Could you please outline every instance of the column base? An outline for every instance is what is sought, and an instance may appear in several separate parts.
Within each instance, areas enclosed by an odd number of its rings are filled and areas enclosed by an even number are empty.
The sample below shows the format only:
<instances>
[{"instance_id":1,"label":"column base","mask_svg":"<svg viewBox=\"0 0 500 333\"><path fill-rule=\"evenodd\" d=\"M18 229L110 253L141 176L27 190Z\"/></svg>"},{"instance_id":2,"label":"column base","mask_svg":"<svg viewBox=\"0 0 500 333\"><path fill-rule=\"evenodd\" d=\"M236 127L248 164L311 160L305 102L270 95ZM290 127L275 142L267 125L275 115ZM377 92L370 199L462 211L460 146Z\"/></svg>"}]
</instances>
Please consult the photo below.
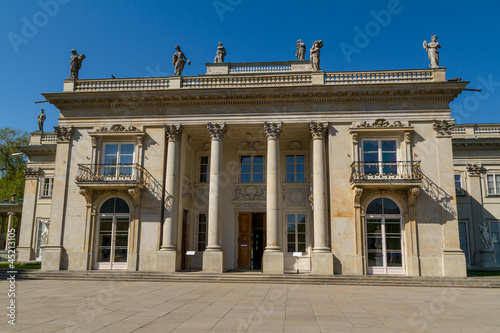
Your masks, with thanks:
<instances>
[{"instance_id":1,"label":"column base","mask_svg":"<svg viewBox=\"0 0 500 333\"><path fill-rule=\"evenodd\" d=\"M204 251L203 256L203 261L202 268L204 273L223 273L225 270L225 253L222 251Z\"/></svg>"},{"instance_id":2,"label":"column base","mask_svg":"<svg viewBox=\"0 0 500 333\"><path fill-rule=\"evenodd\" d=\"M160 272L171 273L176 272L177 255L177 251L159 251L158 253L157 251L156 266L156 270Z\"/></svg>"},{"instance_id":3,"label":"column base","mask_svg":"<svg viewBox=\"0 0 500 333\"><path fill-rule=\"evenodd\" d=\"M19 245L16 249L17 253L17 261L20 262L24 262L31 261L34 256L34 251L29 247L19 247Z\"/></svg>"},{"instance_id":4,"label":"column base","mask_svg":"<svg viewBox=\"0 0 500 333\"><path fill-rule=\"evenodd\" d=\"M63 248L60 246L45 246L42 251L42 260L41 271L47 271L60 270L61 265L61 261Z\"/></svg>"},{"instance_id":5,"label":"column base","mask_svg":"<svg viewBox=\"0 0 500 333\"><path fill-rule=\"evenodd\" d=\"M334 275L333 260L333 254L329 252L312 252L312 275Z\"/></svg>"},{"instance_id":6,"label":"column base","mask_svg":"<svg viewBox=\"0 0 500 333\"><path fill-rule=\"evenodd\" d=\"M264 250L262 267L264 275L265 274L284 274L284 256L283 252L265 252Z\"/></svg>"},{"instance_id":7,"label":"column base","mask_svg":"<svg viewBox=\"0 0 500 333\"><path fill-rule=\"evenodd\" d=\"M456 250L444 250L442 258L443 262L443 277L467 277L466 264L465 257L463 252L460 248Z\"/></svg>"}]
</instances>

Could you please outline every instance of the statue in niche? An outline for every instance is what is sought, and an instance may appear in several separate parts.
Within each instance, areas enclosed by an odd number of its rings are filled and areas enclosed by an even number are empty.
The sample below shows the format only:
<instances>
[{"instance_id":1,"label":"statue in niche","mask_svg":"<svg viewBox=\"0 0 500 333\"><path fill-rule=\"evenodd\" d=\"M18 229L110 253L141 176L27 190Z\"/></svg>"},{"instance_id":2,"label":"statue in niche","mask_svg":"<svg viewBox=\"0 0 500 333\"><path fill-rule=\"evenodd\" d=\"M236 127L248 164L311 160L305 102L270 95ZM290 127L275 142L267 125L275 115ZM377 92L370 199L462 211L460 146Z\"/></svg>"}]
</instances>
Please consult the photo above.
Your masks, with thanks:
<instances>
[{"instance_id":1,"label":"statue in niche","mask_svg":"<svg viewBox=\"0 0 500 333\"><path fill-rule=\"evenodd\" d=\"M79 70L81 69L82 63L86 56L83 54L78 55L76 50L72 48L71 52L72 54L70 64L70 79L79 79Z\"/></svg>"},{"instance_id":2,"label":"statue in niche","mask_svg":"<svg viewBox=\"0 0 500 333\"><path fill-rule=\"evenodd\" d=\"M486 222L483 223L479 225L480 237L485 249L492 249L492 245L491 238L488 228L488 226Z\"/></svg>"},{"instance_id":3,"label":"statue in niche","mask_svg":"<svg viewBox=\"0 0 500 333\"><path fill-rule=\"evenodd\" d=\"M320 70L320 51L323 46L323 44L322 40L317 40L319 41L315 41L311 49L310 50L310 59L313 69L313 70L318 71Z\"/></svg>"},{"instance_id":4,"label":"statue in niche","mask_svg":"<svg viewBox=\"0 0 500 333\"><path fill-rule=\"evenodd\" d=\"M305 60L306 45L300 39L297 41L296 48L297 49L296 54L297 60Z\"/></svg>"},{"instance_id":5,"label":"statue in niche","mask_svg":"<svg viewBox=\"0 0 500 333\"><path fill-rule=\"evenodd\" d=\"M191 61L187 60L184 53L181 50L180 46L176 45L175 48L177 52L175 53L174 53L172 62L175 68L175 75L177 76L181 76L186 62L186 60L189 66L191 63Z\"/></svg>"},{"instance_id":6,"label":"statue in niche","mask_svg":"<svg viewBox=\"0 0 500 333\"><path fill-rule=\"evenodd\" d=\"M431 41L429 44L425 39L423 43L423 47L428 53L428 57L430 61L430 63L429 67L432 68L439 68L439 50L437 49L441 48L441 46L437 41L437 37L438 36L434 35L431 37Z\"/></svg>"},{"instance_id":7,"label":"statue in niche","mask_svg":"<svg viewBox=\"0 0 500 333\"><path fill-rule=\"evenodd\" d=\"M46 120L46 115L44 113L44 109L41 109L41 113L38 116L38 121L39 131L42 132L43 132L44 121Z\"/></svg>"},{"instance_id":8,"label":"statue in niche","mask_svg":"<svg viewBox=\"0 0 500 333\"><path fill-rule=\"evenodd\" d=\"M216 54L214 61L214 63L223 63L224 61L224 57L226 56L226 52L225 48L222 43L223 42L219 42Z\"/></svg>"}]
</instances>

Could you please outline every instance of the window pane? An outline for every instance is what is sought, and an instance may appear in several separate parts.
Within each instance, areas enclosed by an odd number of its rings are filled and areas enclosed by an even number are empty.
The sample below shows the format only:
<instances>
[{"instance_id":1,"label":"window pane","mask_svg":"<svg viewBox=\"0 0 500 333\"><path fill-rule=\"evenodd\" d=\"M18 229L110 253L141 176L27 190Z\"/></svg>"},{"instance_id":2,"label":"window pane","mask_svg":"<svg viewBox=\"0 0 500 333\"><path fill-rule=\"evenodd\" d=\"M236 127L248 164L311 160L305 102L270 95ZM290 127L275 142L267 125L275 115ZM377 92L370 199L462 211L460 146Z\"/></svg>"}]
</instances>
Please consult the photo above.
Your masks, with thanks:
<instances>
[{"instance_id":1,"label":"window pane","mask_svg":"<svg viewBox=\"0 0 500 333\"><path fill-rule=\"evenodd\" d=\"M288 233L295 232L295 224L290 224L290 222L287 226L289 227L287 229Z\"/></svg>"},{"instance_id":2,"label":"window pane","mask_svg":"<svg viewBox=\"0 0 500 333\"><path fill-rule=\"evenodd\" d=\"M378 151L378 141L363 141L363 150L364 152L373 151Z\"/></svg>"},{"instance_id":3,"label":"window pane","mask_svg":"<svg viewBox=\"0 0 500 333\"><path fill-rule=\"evenodd\" d=\"M382 140L381 142L382 146L382 150L383 152L390 151L396 151L397 149L396 145L396 141L394 140Z\"/></svg>"},{"instance_id":4,"label":"window pane","mask_svg":"<svg viewBox=\"0 0 500 333\"><path fill-rule=\"evenodd\" d=\"M101 248L99 252L99 262L110 262L110 256L111 252L110 248Z\"/></svg>"},{"instance_id":5,"label":"window pane","mask_svg":"<svg viewBox=\"0 0 500 333\"><path fill-rule=\"evenodd\" d=\"M102 213L114 213L114 198L110 198L112 199L108 199L101 207L99 212Z\"/></svg>"},{"instance_id":6,"label":"window pane","mask_svg":"<svg viewBox=\"0 0 500 333\"><path fill-rule=\"evenodd\" d=\"M305 233L306 229L305 231L306 227L304 223L301 223L297 225L297 228L298 232Z\"/></svg>"},{"instance_id":7,"label":"window pane","mask_svg":"<svg viewBox=\"0 0 500 333\"><path fill-rule=\"evenodd\" d=\"M402 256L400 252L387 252L387 266L390 267L402 267Z\"/></svg>"},{"instance_id":8,"label":"window pane","mask_svg":"<svg viewBox=\"0 0 500 333\"><path fill-rule=\"evenodd\" d=\"M296 158L296 163L299 164L303 164L305 163L305 159L304 155L297 155Z\"/></svg>"},{"instance_id":9,"label":"window pane","mask_svg":"<svg viewBox=\"0 0 500 333\"><path fill-rule=\"evenodd\" d=\"M105 155L117 155L118 151L118 144L106 144L105 147Z\"/></svg>"},{"instance_id":10,"label":"window pane","mask_svg":"<svg viewBox=\"0 0 500 333\"><path fill-rule=\"evenodd\" d=\"M297 164L296 171L296 172L301 173L303 173L305 171L305 167L304 164Z\"/></svg>"},{"instance_id":11,"label":"window pane","mask_svg":"<svg viewBox=\"0 0 500 333\"><path fill-rule=\"evenodd\" d=\"M382 152L382 162L396 162L397 160L396 153L391 152L391 153L384 152L383 154Z\"/></svg>"},{"instance_id":12,"label":"window pane","mask_svg":"<svg viewBox=\"0 0 500 333\"><path fill-rule=\"evenodd\" d=\"M293 243L288 243L288 252L295 252L295 244Z\"/></svg>"},{"instance_id":13,"label":"window pane","mask_svg":"<svg viewBox=\"0 0 500 333\"><path fill-rule=\"evenodd\" d=\"M100 235L99 246L111 246L111 234L102 234Z\"/></svg>"},{"instance_id":14,"label":"window pane","mask_svg":"<svg viewBox=\"0 0 500 333\"><path fill-rule=\"evenodd\" d=\"M251 182L251 175L249 174L241 174L240 177L240 182Z\"/></svg>"},{"instance_id":15,"label":"window pane","mask_svg":"<svg viewBox=\"0 0 500 333\"><path fill-rule=\"evenodd\" d=\"M293 233L289 233L287 237L288 237L288 242L291 243L295 243L295 234Z\"/></svg>"},{"instance_id":16,"label":"window pane","mask_svg":"<svg viewBox=\"0 0 500 333\"><path fill-rule=\"evenodd\" d=\"M263 173L264 169L264 166L262 165L254 165L253 168L253 172L256 173Z\"/></svg>"},{"instance_id":17,"label":"window pane","mask_svg":"<svg viewBox=\"0 0 500 333\"><path fill-rule=\"evenodd\" d=\"M115 213L129 213L129 207L127 203L124 200L119 198L115 198L116 200L116 206Z\"/></svg>"},{"instance_id":18,"label":"window pane","mask_svg":"<svg viewBox=\"0 0 500 333\"><path fill-rule=\"evenodd\" d=\"M287 176L286 181L289 182L294 182L295 180L294 174L292 173L287 173Z\"/></svg>"},{"instance_id":19,"label":"window pane","mask_svg":"<svg viewBox=\"0 0 500 333\"><path fill-rule=\"evenodd\" d=\"M400 214L400 212L399 208L395 202L387 198L383 198L384 215L385 214Z\"/></svg>"},{"instance_id":20,"label":"window pane","mask_svg":"<svg viewBox=\"0 0 500 333\"><path fill-rule=\"evenodd\" d=\"M113 164L113 165L117 164L117 157L115 156L105 156L104 163L105 164Z\"/></svg>"},{"instance_id":21,"label":"window pane","mask_svg":"<svg viewBox=\"0 0 500 333\"><path fill-rule=\"evenodd\" d=\"M364 162L378 162L378 152L365 152L363 156L364 156Z\"/></svg>"},{"instance_id":22,"label":"window pane","mask_svg":"<svg viewBox=\"0 0 500 333\"><path fill-rule=\"evenodd\" d=\"M128 235L117 235L116 237L116 241L115 246L125 246L125 248L128 244Z\"/></svg>"},{"instance_id":23,"label":"window pane","mask_svg":"<svg viewBox=\"0 0 500 333\"><path fill-rule=\"evenodd\" d=\"M389 250L401 250L401 239L398 237L389 237L387 238L386 239L386 249Z\"/></svg>"},{"instance_id":24,"label":"window pane","mask_svg":"<svg viewBox=\"0 0 500 333\"><path fill-rule=\"evenodd\" d=\"M298 252L306 252L306 244L298 244Z\"/></svg>"},{"instance_id":25,"label":"window pane","mask_svg":"<svg viewBox=\"0 0 500 333\"><path fill-rule=\"evenodd\" d=\"M133 156L129 155L121 155L120 158L120 164L132 164L133 162Z\"/></svg>"},{"instance_id":26,"label":"window pane","mask_svg":"<svg viewBox=\"0 0 500 333\"><path fill-rule=\"evenodd\" d=\"M250 164L251 162L251 156L241 156L241 164Z\"/></svg>"},{"instance_id":27,"label":"window pane","mask_svg":"<svg viewBox=\"0 0 500 333\"><path fill-rule=\"evenodd\" d=\"M302 174L297 174L296 181L297 182L305 182L305 176L302 172Z\"/></svg>"},{"instance_id":28,"label":"window pane","mask_svg":"<svg viewBox=\"0 0 500 333\"><path fill-rule=\"evenodd\" d=\"M301 243L305 243L306 239L306 238L305 234L303 234L299 233L298 236L298 242Z\"/></svg>"},{"instance_id":29,"label":"window pane","mask_svg":"<svg viewBox=\"0 0 500 333\"><path fill-rule=\"evenodd\" d=\"M115 255L114 262L127 262L127 249L125 248L120 249L116 248L115 251Z\"/></svg>"},{"instance_id":30,"label":"window pane","mask_svg":"<svg viewBox=\"0 0 500 333\"><path fill-rule=\"evenodd\" d=\"M253 182L263 182L264 180L263 174L255 174L253 178Z\"/></svg>"},{"instance_id":31,"label":"window pane","mask_svg":"<svg viewBox=\"0 0 500 333\"><path fill-rule=\"evenodd\" d=\"M251 165L246 165L242 164L240 168L240 172L243 174L244 173L250 173L251 171Z\"/></svg>"},{"instance_id":32,"label":"window pane","mask_svg":"<svg viewBox=\"0 0 500 333\"><path fill-rule=\"evenodd\" d=\"M286 158L286 162L287 164L291 164L293 165L295 157L294 155L287 155Z\"/></svg>"},{"instance_id":33,"label":"window pane","mask_svg":"<svg viewBox=\"0 0 500 333\"><path fill-rule=\"evenodd\" d=\"M253 163L256 164L263 164L264 160L264 157L262 156L254 156L253 159Z\"/></svg>"},{"instance_id":34,"label":"window pane","mask_svg":"<svg viewBox=\"0 0 500 333\"><path fill-rule=\"evenodd\" d=\"M378 198L374 200L368 205L366 213L369 214L382 214L382 198Z\"/></svg>"},{"instance_id":35,"label":"window pane","mask_svg":"<svg viewBox=\"0 0 500 333\"><path fill-rule=\"evenodd\" d=\"M376 267L383 266L383 254L381 253L370 253L369 251L368 256L368 266Z\"/></svg>"},{"instance_id":36,"label":"window pane","mask_svg":"<svg viewBox=\"0 0 500 333\"><path fill-rule=\"evenodd\" d=\"M290 223L295 223L295 216L296 218L295 214L287 214L287 221L290 225Z\"/></svg>"}]
</instances>

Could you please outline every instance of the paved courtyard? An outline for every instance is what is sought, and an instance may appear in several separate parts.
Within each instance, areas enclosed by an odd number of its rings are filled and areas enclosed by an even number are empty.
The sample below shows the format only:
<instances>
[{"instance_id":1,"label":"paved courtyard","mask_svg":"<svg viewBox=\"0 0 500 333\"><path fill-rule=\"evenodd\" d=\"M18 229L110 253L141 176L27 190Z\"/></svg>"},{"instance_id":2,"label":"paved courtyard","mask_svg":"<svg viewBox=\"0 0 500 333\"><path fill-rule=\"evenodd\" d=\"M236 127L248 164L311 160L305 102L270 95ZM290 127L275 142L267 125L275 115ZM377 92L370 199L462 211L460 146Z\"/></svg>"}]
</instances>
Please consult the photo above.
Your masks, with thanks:
<instances>
[{"instance_id":1,"label":"paved courtyard","mask_svg":"<svg viewBox=\"0 0 500 333\"><path fill-rule=\"evenodd\" d=\"M243 332L451 332L500 332L500 289L476 289L361 286L251 284L229 283L144 282L21 280L16 284L16 326L7 324L8 286L7 282L0 283L0 305L4 312L0 326L0 332L18 331L23 332Z\"/></svg>"}]
</instances>

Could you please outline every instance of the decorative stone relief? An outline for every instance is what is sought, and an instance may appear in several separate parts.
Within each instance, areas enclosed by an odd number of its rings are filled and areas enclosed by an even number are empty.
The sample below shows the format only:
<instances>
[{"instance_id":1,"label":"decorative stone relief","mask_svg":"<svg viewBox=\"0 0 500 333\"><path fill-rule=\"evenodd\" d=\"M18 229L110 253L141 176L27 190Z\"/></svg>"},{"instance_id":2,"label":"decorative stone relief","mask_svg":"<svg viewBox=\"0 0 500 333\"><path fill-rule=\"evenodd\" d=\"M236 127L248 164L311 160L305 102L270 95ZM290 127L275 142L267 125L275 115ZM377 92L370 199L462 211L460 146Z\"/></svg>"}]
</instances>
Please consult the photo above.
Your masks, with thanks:
<instances>
[{"instance_id":1,"label":"decorative stone relief","mask_svg":"<svg viewBox=\"0 0 500 333\"><path fill-rule=\"evenodd\" d=\"M86 200L87 204L88 204L92 203L93 191L87 188L80 188L79 191L80 195L84 196Z\"/></svg>"},{"instance_id":2,"label":"decorative stone relief","mask_svg":"<svg viewBox=\"0 0 500 333\"><path fill-rule=\"evenodd\" d=\"M479 227L480 237L481 240L485 249L492 249L493 247L492 248L491 236L488 225L486 222L484 222L477 227Z\"/></svg>"},{"instance_id":3,"label":"decorative stone relief","mask_svg":"<svg viewBox=\"0 0 500 333\"><path fill-rule=\"evenodd\" d=\"M295 150L299 150L301 147L301 143L298 141L292 141L290 144L290 149Z\"/></svg>"},{"instance_id":4,"label":"decorative stone relief","mask_svg":"<svg viewBox=\"0 0 500 333\"><path fill-rule=\"evenodd\" d=\"M132 187L128 189L128 193L132 198L135 205L137 205L140 203L140 199L141 189L136 187Z\"/></svg>"},{"instance_id":5,"label":"decorative stone relief","mask_svg":"<svg viewBox=\"0 0 500 333\"><path fill-rule=\"evenodd\" d=\"M212 140L223 140L224 137L227 131L226 124L227 123L220 123L222 124L214 123L207 123L207 128L210 134Z\"/></svg>"},{"instance_id":6,"label":"decorative stone relief","mask_svg":"<svg viewBox=\"0 0 500 333\"><path fill-rule=\"evenodd\" d=\"M130 126L126 127L122 125L118 124L114 124L116 125L113 125L109 128L105 126L101 127L96 130L96 132L137 132L141 131L136 127L134 126Z\"/></svg>"},{"instance_id":7,"label":"decorative stone relief","mask_svg":"<svg viewBox=\"0 0 500 333\"><path fill-rule=\"evenodd\" d=\"M237 149L240 151L247 151L264 150L266 146L265 145L263 142L255 141L247 141L240 144Z\"/></svg>"},{"instance_id":8,"label":"decorative stone relief","mask_svg":"<svg viewBox=\"0 0 500 333\"><path fill-rule=\"evenodd\" d=\"M311 121L310 124L310 133L312 137L313 140L318 139L324 140L326 137L328 130L328 126L329 126L328 122L317 122Z\"/></svg>"},{"instance_id":9,"label":"decorative stone relief","mask_svg":"<svg viewBox=\"0 0 500 333\"><path fill-rule=\"evenodd\" d=\"M194 196L193 187L193 183L190 179L186 178L184 178L183 181L183 189L182 193L183 198L185 198L193 200Z\"/></svg>"},{"instance_id":10,"label":"decorative stone relief","mask_svg":"<svg viewBox=\"0 0 500 333\"><path fill-rule=\"evenodd\" d=\"M454 126L454 121L452 120L433 120L433 127L436 132L441 135L451 135L452 130Z\"/></svg>"},{"instance_id":11,"label":"decorative stone relief","mask_svg":"<svg viewBox=\"0 0 500 333\"><path fill-rule=\"evenodd\" d=\"M409 205L414 205L415 203L415 201L420 192L420 188L418 187L410 187L408 191L408 199Z\"/></svg>"},{"instance_id":12,"label":"decorative stone relief","mask_svg":"<svg viewBox=\"0 0 500 333\"><path fill-rule=\"evenodd\" d=\"M43 228L43 230L41 234L41 240L40 245L43 246L47 245L48 243L48 237L50 221L49 219L41 219L40 222L46 226L41 228Z\"/></svg>"},{"instance_id":13,"label":"decorative stone relief","mask_svg":"<svg viewBox=\"0 0 500 333\"><path fill-rule=\"evenodd\" d=\"M233 201L266 201L266 191L264 186L246 185L236 185L236 189L233 192Z\"/></svg>"},{"instance_id":14,"label":"decorative stone relief","mask_svg":"<svg viewBox=\"0 0 500 333\"><path fill-rule=\"evenodd\" d=\"M363 188L361 187L354 187L354 206L357 208L361 207L360 203L361 197L363 193Z\"/></svg>"},{"instance_id":15,"label":"decorative stone relief","mask_svg":"<svg viewBox=\"0 0 500 333\"><path fill-rule=\"evenodd\" d=\"M283 195L282 196L286 203L287 207L303 207L307 204L309 192L308 188L293 187L287 186L283 186L282 191Z\"/></svg>"},{"instance_id":16,"label":"decorative stone relief","mask_svg":"<svg viewBox=\"0 0 500 333\"><path fill-rule=\"evenodd\" d=\"M388 121L386 119L380 118L371 123L369 123L365 121L358 125L356 126L359 128L371 128L369 127L377 128L396 127L404 127L405 125L400 121L394 121L392 124Z\"/></svg>"},{"instance_id":17,"label":"decorative stone relief","mask_svg":"<svg viewBox=\"0 0 500 333\"><path fill-rule=\"evenodd\" d=\"M70 141L72 136L74 132L74 127L72 126L67 127L59 126L54 126L54 130L56 134L57 138L57 141L66 141L66 142Z\"/></svg>"},{"instance_id":18,"label":"decorative stone relief","mask_svg":"<svg viewBox=\"0 0 500 333\"><path fill-rule=\"evenodd\" d=\"M168 141L179 141L181 137L182 133L182 126L179 124L172 124L170 125L164 125L164 128Z\"/></svg>"},{"instance_id":19,"label":"decorative stone relief","mask_svg":"<svg viewBox=\"0 0 500 333\"><path fill-rule=\"evenodd\" d=\"M27 180L30 179L37 179L39 175L40 171L40 168L33 168L29 167L24 169L25 177Z\"/></svg>"},{"instance_id":20,"label":"decorative stone relief","mask_svg":"<svg viewBox=\"0 0 500 333\"><path fill-rule=\"evenodd\" d=\"M471 176L478 176L481 174L482 170L482 165L480 164L467 164L466 167L467 170Z\"/></svg>"},{"instance_id":21,"label":"decorative stone relief","mask_svg":"<svg viewBox=\"0 0 500 333\"><path fill-rule=\"evenodd\" d=\"M279 139L281 132L282 132L283 124L282 122L280 123L264 122L264 128L266 132L268 140Z\"/></svg>"},{"instance_id":22,"label":"decorative stone relief","mask_svg":"<svg viewBox=\"0 0 500 333\"><path fill-rule=\"evenodd\" d=\"M209 200L209 187L207 186L195 186L194 188L193 197L195 204L199 206L204 207L208 206Z\"/></svg>"}]
</instances>

